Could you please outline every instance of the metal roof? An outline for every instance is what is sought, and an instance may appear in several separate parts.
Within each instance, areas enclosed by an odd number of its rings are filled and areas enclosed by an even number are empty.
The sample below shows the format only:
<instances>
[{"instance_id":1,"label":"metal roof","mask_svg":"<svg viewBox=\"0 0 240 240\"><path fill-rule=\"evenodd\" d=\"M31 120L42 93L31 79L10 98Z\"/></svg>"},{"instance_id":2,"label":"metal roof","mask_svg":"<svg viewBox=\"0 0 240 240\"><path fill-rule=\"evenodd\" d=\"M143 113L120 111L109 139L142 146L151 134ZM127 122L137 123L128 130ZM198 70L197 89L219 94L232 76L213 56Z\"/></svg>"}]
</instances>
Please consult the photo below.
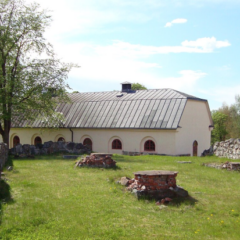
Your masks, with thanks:
<instances>
[{"instance_id":1,"label":"metal roof","mask_svg":"<svg viewBox=\"0 0 240 240\"><path fill-rule=\"evenodd\" d=\"M126 129L175 129L177 128L184 110L187 100L192 99L200 101L207 101L172 89L154 89L152 90L141 90L133 91L129 93L116 91L106 92L73 93L68 93L72 103L60 103L55 111L62 112L65 118L63 125L64 128L104 128L111 129L115 128ZM43 127L44 123L36 119L30 127ZM13 124L12 127L25 127L28 121L24 121L18 124Z\"/></svg>"}]
</instances>

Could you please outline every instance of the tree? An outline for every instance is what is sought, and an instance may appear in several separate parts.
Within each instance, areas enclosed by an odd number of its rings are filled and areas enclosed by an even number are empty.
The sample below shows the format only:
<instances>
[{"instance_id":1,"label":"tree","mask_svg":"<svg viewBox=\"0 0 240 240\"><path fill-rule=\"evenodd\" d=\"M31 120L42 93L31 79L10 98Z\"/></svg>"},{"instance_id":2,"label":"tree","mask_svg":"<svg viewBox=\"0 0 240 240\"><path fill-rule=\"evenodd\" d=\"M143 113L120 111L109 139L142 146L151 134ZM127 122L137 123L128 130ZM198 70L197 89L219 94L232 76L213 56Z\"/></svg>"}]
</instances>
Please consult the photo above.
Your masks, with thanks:
<instances>
[{"instance_id":1,"label":"tree","mask_svg":"<svg viewBox=\"0 0 240 240\"><path fill-rule=\"evenodd\" d=\"M133 83L131 89L134 90L147 90L147 88L145 86L138 83Z\"/></svg>"},{"instance_id":2,"label":"tree","mask_svg":"<svg viewBox=\"0 0 240 240\"><path fill-rule=\"evenodd\" d=\"M54 111L59 100L64 101L68 100L66 89L69 88L65 81L70 70L75 65L62 62L56 58L51 44L47 42L44 36L45 29L49 26L51 19L46 10L41 10L37 3L27 4L21 0L1 0L0 5L0 133L5 143L9 144L9 134L13 121L28 120L28 124L37 118L43 117L48 120L44 124L53 123L52 119L60 119L62 115Z\"/></svg>"},{"instance_id":3,"label":"tree","mask_svg":"<svg viewBox=\"0 0 240 240\"><path fill-rule=\"evenodd\" d=\"M218 141L224 141L227 134L226 125L226 124L228 117L227 115L219 111L213 111L212 113L212 117L214 124L214 128L212 132L212 136L211 140L212 144Z\"/></svg>"}]
</instances>

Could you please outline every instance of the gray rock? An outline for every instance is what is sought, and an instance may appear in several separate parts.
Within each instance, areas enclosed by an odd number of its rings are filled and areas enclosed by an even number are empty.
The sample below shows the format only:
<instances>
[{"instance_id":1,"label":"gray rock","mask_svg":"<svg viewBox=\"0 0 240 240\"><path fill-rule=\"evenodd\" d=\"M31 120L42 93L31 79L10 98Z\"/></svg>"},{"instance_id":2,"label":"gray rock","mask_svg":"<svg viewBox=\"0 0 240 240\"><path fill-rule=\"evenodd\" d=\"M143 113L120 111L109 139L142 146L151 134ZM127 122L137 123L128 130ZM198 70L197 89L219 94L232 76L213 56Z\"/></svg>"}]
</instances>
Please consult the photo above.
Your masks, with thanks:
<instances>
[{"instance_id":1,"label":"gray rock","mask_svg":"<svg viewBox=\"0 0 240 240\"><path fill-rule=\"evenodd\" d=\"M122 177L120 181L121 185L126 186L128 186L128 183L130 179L126 177Z\"/></svg>"}]
</instances>

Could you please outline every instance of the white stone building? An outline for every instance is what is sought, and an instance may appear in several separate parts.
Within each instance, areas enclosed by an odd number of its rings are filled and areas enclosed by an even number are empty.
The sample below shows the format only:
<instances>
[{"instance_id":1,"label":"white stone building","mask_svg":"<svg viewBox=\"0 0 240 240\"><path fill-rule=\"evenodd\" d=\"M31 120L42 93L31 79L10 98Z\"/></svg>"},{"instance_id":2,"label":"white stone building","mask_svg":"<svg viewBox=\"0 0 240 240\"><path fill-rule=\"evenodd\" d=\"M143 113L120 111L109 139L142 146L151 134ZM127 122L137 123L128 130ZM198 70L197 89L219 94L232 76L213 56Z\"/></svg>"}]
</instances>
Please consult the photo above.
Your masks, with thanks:
<instances>
[{"instance_id":1,"label":"white stone building","mask_svg":"<svg viewBox=\"0 0 240 240\"><path fill-rule=\"evenodd\" d=\"M13 125L10 134L10 148L19 142L22 144L33 144L42 143L48 141L67 141L80 142L91 145L93 151L98 152L119 153L121 155L122 151L139 152L146 152L171 155L199 155L210 146L211 130L213 124L209 107L207 100L202 99L171 89L164 89L142 90L132 91L130 83L122 83L122 91L78 93L73 93L69 94L72 104L63 103L58 106L57 111L62 112L65 117L65 121L59 130L44 128L44 123L38 119L33 123L31 128L27 126L27 122L23 122Z\"/></svg>"}]
</instances>

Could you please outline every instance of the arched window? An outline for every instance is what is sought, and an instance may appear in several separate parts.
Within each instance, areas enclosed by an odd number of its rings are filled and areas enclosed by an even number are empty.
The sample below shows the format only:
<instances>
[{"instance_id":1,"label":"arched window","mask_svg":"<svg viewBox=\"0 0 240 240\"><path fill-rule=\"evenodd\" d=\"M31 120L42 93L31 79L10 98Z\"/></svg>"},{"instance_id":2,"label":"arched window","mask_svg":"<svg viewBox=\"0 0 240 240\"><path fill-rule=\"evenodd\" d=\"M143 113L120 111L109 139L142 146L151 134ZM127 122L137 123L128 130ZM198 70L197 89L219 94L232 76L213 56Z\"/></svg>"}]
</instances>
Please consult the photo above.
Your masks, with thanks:
<instances>
[{"instance_id":1,"label":"arched window","mask_svg":"<svg viewBox=\"0 0 240 240\"><path fill-rule=\"evenodd\" d=\"M65 142L65 139L63 137L59 137L57 141L60 142Z\"/></svg>"},{"instance_id":2,"label":"arched window","mask_svg":"<svg viewBox=\"0 0 240 240\"><path fill-rule=\"evenodd\" d=\"M88 145L91 151L92 149L92 142L90 138L85 138L83 142L83 145Z\"/></svg>"},{"instance_id":3,"label":"arched window","mask_svg":"<svg viewBox=\"0 0 240 240\"><path fill-rule=\"evenodd\" d=\"M20 138L18 136L14 136L13 141L13 147L14 147L20 143Z\"/></svg>"},{"instance_id":4,"label":"arched window","mask_svg":"<svg viewBox=\"0 0 240 240\"><path fill-rule=\"evenodd\" d=\"M42 144L42 140L38 135L34 140L34 144L35 146L41 144Z\"/></svg>"},{"instance_id":5,"label":"arched window","mask_svg":"<svg viewBox=\"0 0 240 240\"><path fill-rule=\"evenodd\" d=\"M155 151L155 143L151 140L147 140L144 145L144 151Z\"/></svg>"},{"instance_id":6,"label":"arched window","mask_svg":"<svg viewBox=\"0 0 240 240\"><path fill-rule=\"evenodd\" d=\"M193 143L193 156L197 156L198 154L198 142L195 140Z\"/></svg>"},{"instance_id":7,"label":"arched window","mask_svg":"<svg viewBox=\"0 0 240 240\"><path fill-rule=\"evenodd\" d=\"M122 144L120 140L116 139L114 141L113 139L112 145L112 149L122 149Z\"/></svg>"}]
</instances>

